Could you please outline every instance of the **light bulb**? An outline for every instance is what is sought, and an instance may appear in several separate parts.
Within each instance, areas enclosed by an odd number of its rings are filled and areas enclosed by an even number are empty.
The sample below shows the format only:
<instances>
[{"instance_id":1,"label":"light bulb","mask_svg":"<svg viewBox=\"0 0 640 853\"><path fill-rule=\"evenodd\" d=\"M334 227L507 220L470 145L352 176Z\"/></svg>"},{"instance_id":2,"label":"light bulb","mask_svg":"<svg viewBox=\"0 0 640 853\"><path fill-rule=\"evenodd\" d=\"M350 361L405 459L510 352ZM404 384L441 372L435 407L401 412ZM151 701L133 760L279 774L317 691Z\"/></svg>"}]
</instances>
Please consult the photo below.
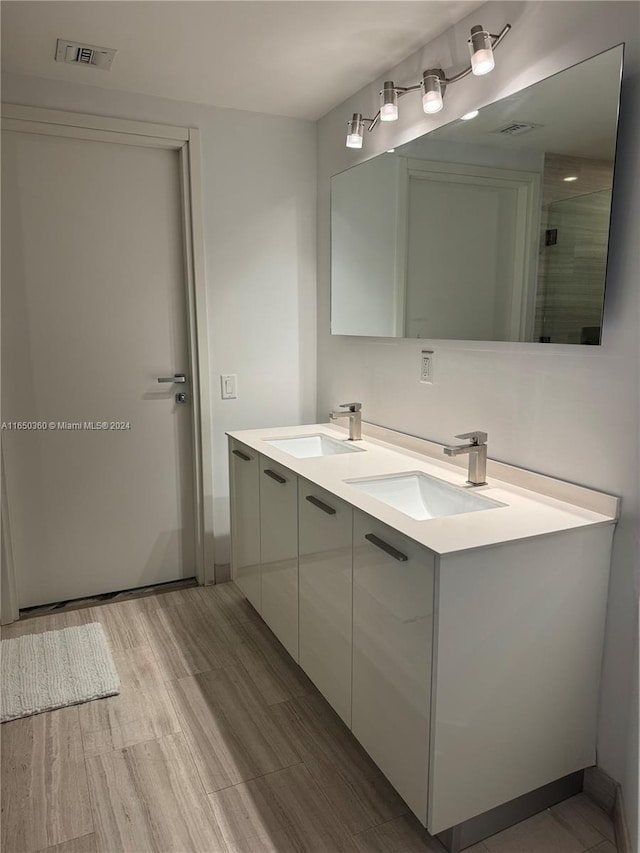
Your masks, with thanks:
<instances>
[{"instance_id":1,"label":"light bulb","mask_svg":"<svg viewBox=\"0 0 640 853\"><path fill-rule=\"evenodd\" d=\"M479 24L471 28L471 36L468 41L471 58L472 73L476 76L481 76L490 72L494 69L495 65L492 46L492 40L490 34L483 29Z\"/></svg>"},{"instance_id":2,"label":"light bulb","mask_svg":"<svg viewBox=\"0 0 640 853\"><path fill-rule=\"evenodd\" d=\"M467 121L472 119L478 116L479 115L479 111L477 110L473 110L461 116L461 120L463 121Z\"/></svg>"},{"instance_id":3,"label":"light bulb","mask_svg":"<svg viewBox=\"0 0 640 853\"><path fill-rule=\"evenodd\" d=\"M568 182L573 182L578 180L578 176L568 176L564 178L563 177L563 181Z\"/></svg>"},{"instance_id":4,"label":"light bulb","mask_svg":"<svg viewBox=\"0 0 640 853\"><path fill-rule=\"evenodd\" d=\"M398 119L397 93L393 81L384 81L383 88L380 92L380 121L394 121Z\"/></svg>"}]
</instances>

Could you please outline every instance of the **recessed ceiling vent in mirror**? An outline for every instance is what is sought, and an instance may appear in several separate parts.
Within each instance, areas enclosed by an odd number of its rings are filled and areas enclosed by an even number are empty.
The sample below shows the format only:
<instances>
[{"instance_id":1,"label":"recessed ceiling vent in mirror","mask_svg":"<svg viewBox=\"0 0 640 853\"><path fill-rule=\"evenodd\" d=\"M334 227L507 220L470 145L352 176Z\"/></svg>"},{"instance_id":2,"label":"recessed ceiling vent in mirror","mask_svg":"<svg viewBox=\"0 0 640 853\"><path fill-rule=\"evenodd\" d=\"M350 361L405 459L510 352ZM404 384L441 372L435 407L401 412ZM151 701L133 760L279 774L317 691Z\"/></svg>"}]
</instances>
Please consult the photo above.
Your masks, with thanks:
<instances>
[{"instance_id":1,"label":"recessed ceiling vent in mirror","mask_svg":"<svg viewBox=\"0 0 640 853\"><path fill-rule=\"evenodd\" d=\"M497 132L503 135L514 136L518 136L529 132L535 129L542 127L542 125L528 123L516 122L510 124L496 132Z\"/></svg>"},{"instance_id":2,"label":"recessed ceiling vent in mirror","mask_svg":"<svg viewBox=\"0 0 640 853\"><path fill-rule=\"evenodd\" d=\"M110 70L114 58L118 50L109 48L58 39L55 59L59 62L63 62L97 68L104 70Z\"/></svg>"}]
</instances>

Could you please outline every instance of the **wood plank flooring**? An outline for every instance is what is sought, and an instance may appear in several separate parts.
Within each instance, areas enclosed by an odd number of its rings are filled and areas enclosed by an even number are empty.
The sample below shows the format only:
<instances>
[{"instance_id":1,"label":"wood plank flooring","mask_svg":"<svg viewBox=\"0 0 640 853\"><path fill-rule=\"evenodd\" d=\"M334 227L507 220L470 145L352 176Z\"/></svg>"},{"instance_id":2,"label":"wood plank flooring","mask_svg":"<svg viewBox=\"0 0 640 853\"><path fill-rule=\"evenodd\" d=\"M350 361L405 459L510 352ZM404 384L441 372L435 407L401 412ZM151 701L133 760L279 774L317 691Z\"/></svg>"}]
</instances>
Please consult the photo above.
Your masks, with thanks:
<instances>
[{"instance_id":1,"label":"wood plank flooring","mask_svg":"<svg viewBox=\"0 0 640 853\"><path fill-rule=\"evenodd\" d=\"M100 621L106 629L122 684L120 695L7 723L1 727L2 791L1 853L443 853L440 843L425 832L384 777L231 582L212 587L184 589L148 597L36 617L1 629L4 638ZM469 848L469 853L616 853L612 821L583 793Z\"/></svg>"}]
</instances>

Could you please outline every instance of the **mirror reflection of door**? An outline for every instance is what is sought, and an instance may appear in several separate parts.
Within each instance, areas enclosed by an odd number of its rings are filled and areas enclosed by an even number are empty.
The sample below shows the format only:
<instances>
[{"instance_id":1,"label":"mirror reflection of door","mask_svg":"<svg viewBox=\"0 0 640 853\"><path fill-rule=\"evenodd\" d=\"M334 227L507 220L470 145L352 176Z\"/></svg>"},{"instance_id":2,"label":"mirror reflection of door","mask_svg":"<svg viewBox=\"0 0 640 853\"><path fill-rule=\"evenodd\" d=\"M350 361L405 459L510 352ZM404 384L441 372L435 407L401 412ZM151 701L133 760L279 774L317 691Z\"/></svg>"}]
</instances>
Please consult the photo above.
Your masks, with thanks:
<instances>
[{"instance_id":1,"label":"mirror reflection of door","mask_svg":"<svg viewBox=\"0 0 640 853\"><path fill-rule=\"evenodd\" d=\"M476 340L521 340L533 324L535 278L529 262L532 249L537 239L538 175L478 166L408 160L406 189L407 201L406 281L404 320L404 337Z\"/></svg>"}]
</instances>

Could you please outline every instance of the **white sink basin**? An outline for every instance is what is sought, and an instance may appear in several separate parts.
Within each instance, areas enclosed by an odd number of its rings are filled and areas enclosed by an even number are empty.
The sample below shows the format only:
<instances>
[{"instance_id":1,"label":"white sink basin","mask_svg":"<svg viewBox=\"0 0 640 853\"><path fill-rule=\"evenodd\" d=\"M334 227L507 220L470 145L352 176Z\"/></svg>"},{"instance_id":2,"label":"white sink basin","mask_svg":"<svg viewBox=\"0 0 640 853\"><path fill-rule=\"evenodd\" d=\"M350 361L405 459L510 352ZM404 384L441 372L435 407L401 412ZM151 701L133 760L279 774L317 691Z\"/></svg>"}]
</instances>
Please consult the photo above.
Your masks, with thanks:
<instances>
[{"instance_id":1,"label":"white sink basin","mask_svg":"<svg viewBox=\"0 0 640 853\"><path fill-rule=\"evenodd\" d=\"M400 474L366 479L344 481L384 503L417 520L423 520L501 507L506 505L467 489L455 486L420 472L409 472Z\"/></svg>"},{"instance_id":2,"label":"white sink basin","mask_svg":"<svg viewBox=\"0 0 640 853\"><path fill-rule=\"evenodd\" d=\"M298 458L305 458L335 455L362 451L363 449L346 440L333 439L321 434L269 439L268 439L266 443Z\"/></svg>"}]
</instances>

